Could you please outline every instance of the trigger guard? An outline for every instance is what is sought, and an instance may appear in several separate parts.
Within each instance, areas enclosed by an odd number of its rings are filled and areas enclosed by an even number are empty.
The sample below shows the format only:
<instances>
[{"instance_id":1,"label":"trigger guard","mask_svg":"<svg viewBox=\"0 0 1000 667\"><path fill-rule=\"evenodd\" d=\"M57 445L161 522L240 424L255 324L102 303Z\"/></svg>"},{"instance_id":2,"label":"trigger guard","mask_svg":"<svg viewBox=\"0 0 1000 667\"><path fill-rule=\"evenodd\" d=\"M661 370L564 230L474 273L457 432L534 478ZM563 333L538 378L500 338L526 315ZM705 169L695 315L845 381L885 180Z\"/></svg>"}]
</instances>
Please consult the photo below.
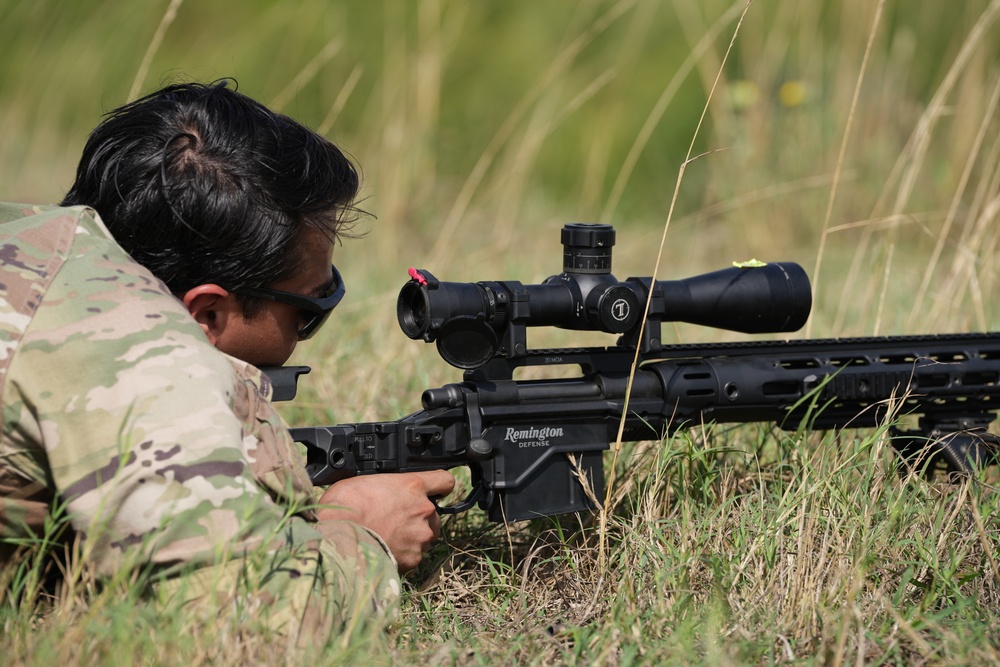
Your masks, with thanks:
<instances>
[{"instance_id":1,"label":"trigger guard","mask_svg":"<svg viewBox=\"0 0 1000 667\"><path fill-rule=\"evenodd\" d=\"M469 494L465 499L452 505L444 506L439 505L436 499L432 498L431 500L435 507L438 514L442 515L449 514L455 514L469 510L475 505L483 494L484 488L483 484L478 484Z\"/></svg>"}]
</instances>

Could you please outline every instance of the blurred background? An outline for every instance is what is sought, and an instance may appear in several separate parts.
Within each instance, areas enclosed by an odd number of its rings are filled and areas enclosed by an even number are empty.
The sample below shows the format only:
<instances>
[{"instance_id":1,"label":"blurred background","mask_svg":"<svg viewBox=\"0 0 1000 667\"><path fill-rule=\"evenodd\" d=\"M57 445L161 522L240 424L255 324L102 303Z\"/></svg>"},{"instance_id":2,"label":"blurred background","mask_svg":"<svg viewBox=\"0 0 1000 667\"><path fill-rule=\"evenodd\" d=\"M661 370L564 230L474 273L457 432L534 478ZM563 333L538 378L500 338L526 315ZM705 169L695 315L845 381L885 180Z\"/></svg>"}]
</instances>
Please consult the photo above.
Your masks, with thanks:
<instances>
[{"instance_id":1,"label":"blurred background","mask_svg":"<svg viewBox=\"0 0 1000 667\"><path fill-rule=\"evenodd\" d=\"M749 5L721 0L583 0L576 2L398 0L140 0L0 0L0 198L13 201L55 203L69 186L86 135L107 110L176 80L236 78L242 91L318 130L350 153L364 170L363 209L371 213L364 240L348 240L335 256L350 285L340 323L322 334L332 357L361 351L343 343L352 339L369 352L410 344L395 326L394 299L410 265L428 269L444 280L540 280L561 270L559 230L566 221L609 222L617 228L615 275L679 278L749 259L798 261L813 278L815 309L806 334L816 337L989 329L998 327L996 257L1000 195L1000 34L998 1L971 0L955 3L862 0L756 1ZM659 266L656 257L688 147L697 158L685 168ZM676 327L667 340L710 340L731 334ZM695 131L718 77L701 129Z\"/></svg>"}]
</instances>

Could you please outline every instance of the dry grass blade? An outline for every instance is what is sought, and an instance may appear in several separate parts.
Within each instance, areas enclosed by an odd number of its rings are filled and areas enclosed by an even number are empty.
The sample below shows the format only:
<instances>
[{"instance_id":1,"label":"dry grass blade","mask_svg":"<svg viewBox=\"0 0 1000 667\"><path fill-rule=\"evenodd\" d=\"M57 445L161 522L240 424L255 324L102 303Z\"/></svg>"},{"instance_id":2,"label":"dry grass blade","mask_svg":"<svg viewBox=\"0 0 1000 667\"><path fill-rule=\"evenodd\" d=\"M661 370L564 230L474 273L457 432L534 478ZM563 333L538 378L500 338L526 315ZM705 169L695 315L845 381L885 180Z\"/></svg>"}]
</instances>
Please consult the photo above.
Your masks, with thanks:
<instances>
[{"instance_id":1,"label":"dry grass blade","mask_svg":"<svg viewBox=\"0 0 1000 667\"><path fill-rule=\"evenodd\" d=\"M680 167L667 216L663 228L657 256L653 269L652 276L657 276L667 235L687 165L694 159L692 155L699 131L707 113L717 85L723 74L723 68L739 33L739 29L749 10L752 0L748 0L735 28L725 55L722 59L718 73L711 89L708 93L698 124L693 135L684 161ZM614 473L622 444L622 438L627 417L632 384L638 363L640 348L636 346L635 354L630 368L623 407L615 443L612 446L613 455L610 468L611 472L605 497L604 510L601 515L599 525L600 547L599 552L603 565L606 540L606 516L610 510L611 490L615 484ZM644 309L638 339L641 340L649 311L653 294L650 289Z\"/></svg>"},{"instance_id":2,"label":"dry grass blade","mask_svg":"<svg viewBox=\"0 0 1000 667\"><path fill-rule=\"evenodd\" d=\"M465 182L440 229L434 246L431 251L428 265L438 264L443 258L445 250L451 246L456 228L465 215L474 194L485 177L489 167L502 147L508 140L532 105L574 60L584 48L635 4L635 0L620 0L562 50L511 112L507 119L485 148Z\"/></svg>"},{"instance_id":3,"label":"dry grass blade","mask_svg":"<svg viewBox=\"0 0 1000 667\"><path fill-rule=\"evenodd\" d=\"M877 32L881 21L885 0L879 0L872 23L861 66L857 79L844 133L833 174L833 178L819 241L816 260L814 266L813 273L814 289L820 278L823 255L825 250L836 195L842 172L848 145L862 87ZM813 320L807 321L805 336L810 338Z\"/></svg>"},{"instance_id":4,"label":"dry grass blade","mask_svg":"<svg viewBox=\"0 0 1000 667\"><path fill-rule=\"evenodd\" d=\"M936 123L945 113L946 101L972 57L988 34L988 30L1000 12L1000 0L991 0L989 6L981 13L970 31L963 41L960 50L951 63L943 80L938 86L910 136L902 154L898 158L876 204L874 216L880 216L890 195L890 185L899 181L890 214L893 219L902 214L915 186L917 176L922 168ZM873 232L866 229L865 236L859 244L846 278L839 303L834 328L840 330L845 319L857 278L865 273L861 268ZM891 258L887 263L879 290L879 303L884 304L889 285L889 276L892 272ZM889 227L889 235L886 242L890 255L896 242L897 227ZM884 313L881 305L876 312L876 320L871 334L878 335Z\"/></svg>"},{"instance_id":5,"label":"dry grass blade","mask_svg":"<svg viewBox=\"0 0 1000 667\"><path fill-rule=\"evenodd\" d=\"M737 0L713 25L699 41L676 70L670 81L663 90L636 136L624 160L609 194L600 218L603 222L610 220L617 208L638 161L669 105L674 99L680 86L693 69L698 61L708 50L722 31L736 16L743 0ZM741 18L746 15L749 3L743 6ZM689 148L687 159L691 157ZM705 109L709 107L706 101Z\"/></svg>"},{"instance_id":6,"label":"dry grass blade","mask_svg":"<svg viewBox=\"0 0 1000 667\"><path fill-rule=\"evenodd\" d=\"M952 227L963 203L963 196L971 178L989 129L994 120L994 116L1000 97L1000 79L998 79L986 108L978 131L961 176L943 225L937 236L937 241L929 259L926 271L916 294L908 324L913 327L924 310L924 300L947 242Z\"/></svg>"},{"instance_id":7,"label":"dry grass blade","mask_svg":"<svg viewBox=\"0 0 1000 667\"><path fill-rule=\"evenodd\" d=\"M164 36L176 17L183 0L171 0L147 48L134 79L127 100L132 101L138 98L144 84L153 60L162 43Z\"/></svg>"},{"instance_id":8,"label":"dry grass blade","mask_svg":"<svg viewBox=\"0 0 1000 667\"><path fill-rule=\"evenodd\" d=\"M317 76L325 64L331 61L340 51L343 43L337 38L327 43L301 70L296 76L292 78L284 89L270 101L269 106L276 111L283 111L300 89Z\"/></svg>"}]
</instances>

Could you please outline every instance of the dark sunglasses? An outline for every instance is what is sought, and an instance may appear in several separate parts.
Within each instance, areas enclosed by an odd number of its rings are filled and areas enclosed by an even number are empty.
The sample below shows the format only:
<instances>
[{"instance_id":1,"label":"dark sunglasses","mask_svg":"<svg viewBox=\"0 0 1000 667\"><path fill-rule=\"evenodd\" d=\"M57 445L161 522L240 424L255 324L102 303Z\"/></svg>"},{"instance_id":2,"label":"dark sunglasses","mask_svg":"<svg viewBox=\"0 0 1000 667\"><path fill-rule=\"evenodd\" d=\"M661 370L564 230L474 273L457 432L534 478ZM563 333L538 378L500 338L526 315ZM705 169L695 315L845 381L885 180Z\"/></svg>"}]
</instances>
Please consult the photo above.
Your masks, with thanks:
<instances>
[{"instance_id":1,"label":"dark sunglasses","mask_svg":"<svg viewBox=\"0 0 1000 667\"><path fill-rule=\"evenodd\" d=\"M332 266L333 278L331 284L327 287L322 296L314 297L267 288L246 288L238 290L232 290L240 294L290 305L301 309L310 314L298 332L298 340L305 340L311 337L326 320L332 311L344 297L345 289L343 281L336 266Z\"/></svg>"}]
</instances>

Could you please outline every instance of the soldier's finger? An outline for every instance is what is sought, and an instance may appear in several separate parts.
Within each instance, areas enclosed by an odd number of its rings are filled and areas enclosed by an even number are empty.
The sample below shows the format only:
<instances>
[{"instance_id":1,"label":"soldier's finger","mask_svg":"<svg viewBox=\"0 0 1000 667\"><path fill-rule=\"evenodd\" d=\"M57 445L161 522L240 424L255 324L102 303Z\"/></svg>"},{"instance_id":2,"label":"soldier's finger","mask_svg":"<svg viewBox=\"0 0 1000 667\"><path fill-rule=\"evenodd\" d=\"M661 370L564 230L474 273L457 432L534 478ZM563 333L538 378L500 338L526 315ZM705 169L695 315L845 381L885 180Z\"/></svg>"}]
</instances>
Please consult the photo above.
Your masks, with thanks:
<instances>
[{"instance_id":1,"label":"soldier's finger","mask_svg":"<svg viewBox=\"0 0 1000 667\"><path fill-rule=\"evenodd\" d=\"M453 475L449 472L442 470L434 470L418 473L422 479L426 493L430 497L444 497L451 493L455 487L456 481Z\"/></svg>"}]
</instances>

